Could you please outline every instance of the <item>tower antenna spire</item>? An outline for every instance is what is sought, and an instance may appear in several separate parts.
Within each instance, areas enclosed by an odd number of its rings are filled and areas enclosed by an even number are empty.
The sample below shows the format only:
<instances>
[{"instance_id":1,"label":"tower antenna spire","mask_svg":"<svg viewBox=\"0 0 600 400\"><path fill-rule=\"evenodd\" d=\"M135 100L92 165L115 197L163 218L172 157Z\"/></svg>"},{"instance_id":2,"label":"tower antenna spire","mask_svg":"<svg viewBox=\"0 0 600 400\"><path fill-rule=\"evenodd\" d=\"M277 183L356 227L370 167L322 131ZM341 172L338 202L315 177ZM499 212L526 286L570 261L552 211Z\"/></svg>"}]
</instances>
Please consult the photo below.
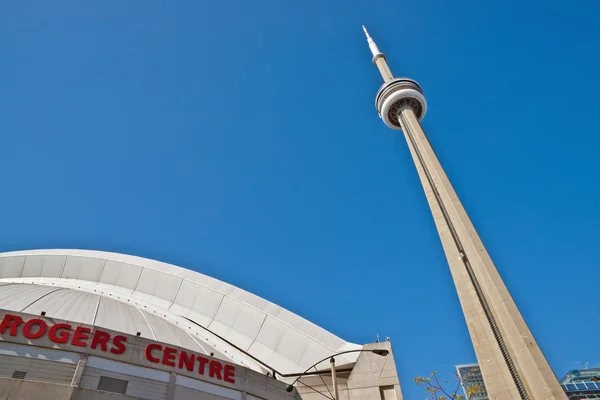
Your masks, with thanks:
<instances>
[{"instance_id":1,"label":"tower antenna spire","mask_svg":"<svg viewBox=\"0 0 600 400\"><path fill-rule=\"evenodd\" d=\"M366 36L369 47L373 56L373 62L378 68L383 78L384 82L387 82L393 79L393 76L387 64L385 54L380 51L377 45L369 34L365 26L361 25Z\"/></svg>"},{"instance_id":2,"label":"tower antenna spire","mask_svg":"<svg viewBox=\"0 0 600 400\"><path fill-rule=\"evenodd\" d=\"M376 44L372 38L369 34L365 26L363 24L362 26L363 30L367 38L367 41L369 45L369 47L373 55L373 57L381 56L385 57L383 53L379 50Z\"/></svg>"}]
</instances>

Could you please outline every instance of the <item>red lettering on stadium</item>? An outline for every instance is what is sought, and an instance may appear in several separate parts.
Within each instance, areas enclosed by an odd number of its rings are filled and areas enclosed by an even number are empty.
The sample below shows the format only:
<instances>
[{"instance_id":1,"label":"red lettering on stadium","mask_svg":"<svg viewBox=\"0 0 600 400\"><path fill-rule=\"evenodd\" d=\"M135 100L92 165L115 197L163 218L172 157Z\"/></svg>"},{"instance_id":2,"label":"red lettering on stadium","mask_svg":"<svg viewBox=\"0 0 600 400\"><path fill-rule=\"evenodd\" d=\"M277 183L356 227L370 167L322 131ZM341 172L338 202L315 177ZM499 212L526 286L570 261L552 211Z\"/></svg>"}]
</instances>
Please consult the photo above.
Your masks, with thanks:
<instances>
[{"instance_id":1,"label":"red lettering on stadium","mask_svg":"<svg viewBox=\"0 0 600 400\"><path fill-rule=\"evenodd\" d=\"M57 344L65 344L109 352L116 355L123 354L126 350L126 337L122 335L112 335L106 331L79 326L74 329L70 324L62 323L53 324L49 327L44 319L31 319L25 322L21 316L6 314L0 324L0 335L21 336L31 340L35 340L44 337ZM162 345L158 343L151 343L146 346L143 355L150 362L193 372L230 383L235 383L235 366L212 360L204 356Z\"/></svg>"}]
</instances>

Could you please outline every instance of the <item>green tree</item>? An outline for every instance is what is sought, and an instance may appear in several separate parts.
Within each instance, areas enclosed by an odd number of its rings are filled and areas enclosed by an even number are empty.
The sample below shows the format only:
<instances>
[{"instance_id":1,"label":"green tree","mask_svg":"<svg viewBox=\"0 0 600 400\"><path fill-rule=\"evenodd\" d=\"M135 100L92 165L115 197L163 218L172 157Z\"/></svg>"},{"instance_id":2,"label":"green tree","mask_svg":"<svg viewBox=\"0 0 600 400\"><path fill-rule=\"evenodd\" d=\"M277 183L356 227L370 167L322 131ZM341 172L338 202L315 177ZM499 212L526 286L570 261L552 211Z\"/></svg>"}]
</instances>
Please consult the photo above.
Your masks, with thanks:
<instances>
[{"instance_id":1,"label":"green tree","mask_svg":"<svg viewBox=\"0 0 600 400\"><path fill-rule=\"evenodd\" d=\"M435 371L430 374L430 377L423 377L419 376L414 379L414 382L419 386L423 386L428 393L428 399L435 400L465 400L464 396L458 394L461 387L461 382L460 377L457 376L457 384L454 390L450 389L450 385L455 386L450 381L446 381L444 386L440 381ZM472 386L467 389L467 395L470 396L477 393L483 389L479 386Z\"/></svg>"}]
</instances>

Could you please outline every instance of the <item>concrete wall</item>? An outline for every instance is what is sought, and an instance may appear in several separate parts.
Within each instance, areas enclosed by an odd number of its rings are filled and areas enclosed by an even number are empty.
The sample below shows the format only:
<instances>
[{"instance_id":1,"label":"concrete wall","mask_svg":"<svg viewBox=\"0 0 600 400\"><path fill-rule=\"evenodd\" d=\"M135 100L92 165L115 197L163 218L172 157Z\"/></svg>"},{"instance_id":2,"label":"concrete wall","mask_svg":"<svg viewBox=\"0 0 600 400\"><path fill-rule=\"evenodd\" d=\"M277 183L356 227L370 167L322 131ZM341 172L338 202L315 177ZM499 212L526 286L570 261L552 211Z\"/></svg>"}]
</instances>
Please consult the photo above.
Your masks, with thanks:
<instances>
[{"instance_id":1,"label":"concrete wall","mask_svg":"<svg viewBox=\"0 0 600 400\"><path fill-rule=\"evenodd\" d=\"M200 399L205 400L227 400L227 398L219 396L212 394L203 393L192 389L179 386L177 386L175 390L175 398L178 400L196 400Z\"/></svg>"},{"instance_id":2,"label":"concrete wall","mask_svg":"<svg viewBox=\"0 0 600 400\"><path fill-rule=\"evenodd\" d=\"M390 341L365 345L364 350L377 349L385 349L390 352L386 357L367 352L361 353L356 363L350 372L343 372L344 366L337 365L336 367L339 371L337 374L338 378L339 400L402 400L402 395ZM330 373L329 375L313 376L304 377L299 380L321 393L318 393L301 383L296 385L297 390L303 400L323 400L322 393L330 398L334 390Z\"/></svg>"},{"instance_id":3,"label":"concrete wall","mask_svg":"<svg viewBox=\"0 0 600 400\"><path fill-rule=\"evenodd\" d=\"M5 400L59 400L70 399L74 389L75 388L71 386L40 382L26 381L18 379L4 378L0 378L0 399Z\"/></svg>"},{"instance_id":4,"label":"concrete wall","mask_svg":"<svg viewBox=\"0 0 600 400\"><path fill-rule=\"evenodd\" d=\"M106 392L102 391L86 389L78 388L74 388L71 396L69 400L139 400L139 398L129 396L125 395Z\"/></svg>"},{"instance_id":5,"label":"concrete wall","mask_svg":"<svg viewBox=\"0 0 600 400\"><path fill-rule=\"evenodd\" d=\"M85 389L72 386L41 382L28 381L24 380L7 378L0 378L0 399L5 400L139 400L139 398L118 394L95 390ZM199 392L196 392L196 400L198 397Z\"/></svg>"}]
</instances>

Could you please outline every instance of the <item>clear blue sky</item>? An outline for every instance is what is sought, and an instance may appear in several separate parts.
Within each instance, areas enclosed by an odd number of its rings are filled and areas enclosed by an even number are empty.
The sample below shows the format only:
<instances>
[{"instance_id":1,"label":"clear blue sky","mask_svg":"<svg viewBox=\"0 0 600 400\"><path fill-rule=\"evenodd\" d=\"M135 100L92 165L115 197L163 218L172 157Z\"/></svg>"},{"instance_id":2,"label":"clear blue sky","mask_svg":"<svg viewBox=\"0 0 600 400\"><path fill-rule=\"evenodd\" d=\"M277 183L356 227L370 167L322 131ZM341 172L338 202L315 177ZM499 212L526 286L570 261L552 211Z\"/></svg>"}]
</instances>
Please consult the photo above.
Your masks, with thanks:
<instances>
[{"instance_id":1,"label":"clear blue sky","mask_svg":"<svg viewBox=\"0 0 600 400\"><path fill-rule=\"evenodd\" d=\"M475 361L449 272L419 181L403 137L385 127L374 110L374 96L381 83L360 26L365 23L397 73L420 81L430 107L423 124L440 158L506 282L555 372L561 376L579 361L600 362L598 339L599 234L598 107L600 48L600 3L593 0L568 3L541 1L306 1L99 1L5 2L0 13L0 178L0 251L39 248L86 248L128 253L181 265L235 284L292 310L351 342L373 342L377 334L391 337L406 399L421 398L411 378L436 370L449 376L455 364Z\"/></svg>"}]
</instances>

